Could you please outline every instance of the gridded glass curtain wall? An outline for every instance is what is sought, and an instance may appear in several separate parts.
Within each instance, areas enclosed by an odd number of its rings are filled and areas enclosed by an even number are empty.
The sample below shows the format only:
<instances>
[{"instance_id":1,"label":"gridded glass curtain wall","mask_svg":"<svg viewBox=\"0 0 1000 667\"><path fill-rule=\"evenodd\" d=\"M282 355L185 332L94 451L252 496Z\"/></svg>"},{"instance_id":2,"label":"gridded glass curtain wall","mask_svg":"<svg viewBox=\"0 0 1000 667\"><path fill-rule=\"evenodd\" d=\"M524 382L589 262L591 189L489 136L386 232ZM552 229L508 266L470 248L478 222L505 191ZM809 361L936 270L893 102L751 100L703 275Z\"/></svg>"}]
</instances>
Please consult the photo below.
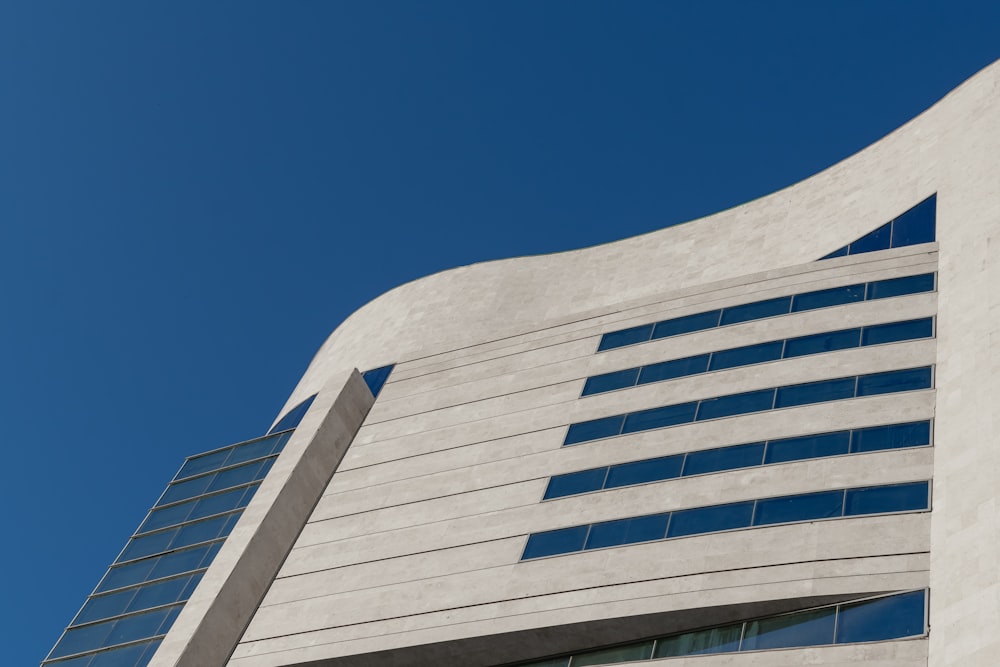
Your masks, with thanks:
<instances>
[{"instance_id":1,"label":"gridded glass curtain wall","mask_svg":"<svg viewBox=\"0 0 1000 667\"><path fill-rule=\"evenodd\" d=\"M288 430L188 458L43 663L45 667L141 667L146 665L239 518L293 431Z\"/></svg>"}]
</instances>

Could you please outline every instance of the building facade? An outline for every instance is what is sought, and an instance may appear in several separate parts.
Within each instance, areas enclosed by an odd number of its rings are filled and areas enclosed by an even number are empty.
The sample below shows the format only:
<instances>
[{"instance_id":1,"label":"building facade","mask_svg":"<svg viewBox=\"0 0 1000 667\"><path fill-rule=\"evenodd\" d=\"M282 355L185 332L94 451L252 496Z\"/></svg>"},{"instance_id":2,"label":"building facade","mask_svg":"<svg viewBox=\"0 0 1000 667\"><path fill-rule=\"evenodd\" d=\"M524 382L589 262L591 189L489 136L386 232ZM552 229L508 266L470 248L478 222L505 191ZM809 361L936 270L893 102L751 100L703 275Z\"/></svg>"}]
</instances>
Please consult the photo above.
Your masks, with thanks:
<instances>
[{"instance_id":1,"label":"building facade","mask_svg":"<svg viewBox=\"0 0 1000 667\"><path fill-rule=\"evenodd\" d=\"M271 429L283 446L255 458L254 494L230 525L209 566L185 571L200 580L168 605L77 622L92 638L53 652L45 666L338 667L425 665L568 667L622 663L706 667L760 665L993 666L1000 654L1000 422L1000 65L993 64L887 138L804 182L728 211L642 236L578 251L465 266L398 287L353 313L322 346ZM241 467L225 463L170 484L168 509L233 491L175 488ZM177 613L141 639L115 640L115 623L173 606ZM126 566L206 546L168 542L112 566L104 581ZM190 513L138 532L132 542L221 517ZM87 603L169 582L176 574L115 587L102 584ZM112 655L145 642L152 648L115 663Z\"/></svg>"}]
</instances>

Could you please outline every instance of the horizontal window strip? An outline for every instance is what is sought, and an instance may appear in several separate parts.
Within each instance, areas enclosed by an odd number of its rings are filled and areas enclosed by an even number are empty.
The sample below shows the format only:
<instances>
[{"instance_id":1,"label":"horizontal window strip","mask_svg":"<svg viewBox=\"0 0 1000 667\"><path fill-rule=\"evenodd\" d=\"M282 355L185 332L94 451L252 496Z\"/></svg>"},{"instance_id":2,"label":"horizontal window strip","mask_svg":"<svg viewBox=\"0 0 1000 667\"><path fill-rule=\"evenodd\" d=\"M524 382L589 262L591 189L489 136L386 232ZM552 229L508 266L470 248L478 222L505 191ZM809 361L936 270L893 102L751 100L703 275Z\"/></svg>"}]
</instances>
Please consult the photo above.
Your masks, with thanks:
<instances>
[{"instance_id":1,"label":"horizontal window strip","mask_svg":"<svg viewBox=\"0 0 1000 667\"><path fill-rule=\"evenodd\" d=\"M43 667L145 667L151 660L162 641L162 637L110 649L104 649L82 656L61 660L42 662Z\"/></svg>"},{"instance_id":2,"label":"horizontal window strip","mask_svg":"<svg viewBox=\"0 0 1000 667\"><path fill-rule=\"evenodd\" d=\"M547 500L603 490L716 472L819 458L931 445L931 421L912 422L768 440L648 459L551 476L543 499Z\"/></svg>"},{"instance_id":3,"label":"horizontal window strip","mask_svg":"<svg viewBox=\"0 0 1000 667\"><path fill-rule=\"evenodd\" d=\"M520 667L579 667L687 656L819 646L905 639L923 636L927 634L927 593L924 589L869 598L701 629L693 631L527 663L521 663Z\"/></svg>"},{"instance_id":4,"label":"horizontal window strip","mask_svg":"<svg viewBox=\"0 0 1000 667\"><path fill-rule=\"evenodd\" d=\"M936 193L894 219L851 243L824 256L821 260L850 255L854 255L931 242L935 241L936 223Z\"/></svg>"},{"instance_id":5,"label":"horizontal window strip","mask_svg":"<svg viewBox=\"0 0 1000 667\"><path fill-rule=\"evenodd\" d=\"M70 627L85 625L111 618L130 614L153 608L184 601L188 599L203 576L203 570L171 578L144 584L106 594L91 596L72 622Z\"/></svg>"},{"instance_id":6,"label":"horizontal window strip","mask_svg":"<svg viewBox=\"0 0 1000 667\"><path fill-rule=\"evenodd\" d=\"M754 302L671 319L603 334L597 352L646 342L653 340L754 320L846 304L934 291L935 287L935 273L922 274L849 285Z\"/></svg>"},{"instance_id":7,"label":"horizontal window strip","mask_svg":"<svg viewBox=\"0 0 1000 667\"><path fill-rule=\"evenodd\" d=\"M804 356L867 346L928 338L934 335L933 317L923 318L840 330L733 348L594 376L587 378L581 396L593 395L631 387L732 368Z\"/></svg>"},{"instance_id":8,"label":"horizontal window strip","mask_svg":"<svg viewBox=\"0 0 1000 667\"><path fill-rule=\"evenodd\" d=\"M109 569L95 591L94 595L133 586L142 583L176 576L208 567L224 542L224 538L211 543L199 545L114 566Z\"/></svg>"},{"instance_id":9,"label":"horizontal window strip","mask_svg":"<svg viewBox=\"0 0 1000 667\"><path fill-rule=\"evenodd\" d=\"M930 506L930 482L922 481L909 483L825 491L745 501L641 516L571 527L530 534L521 561L595 549L770 525L813 521L832 518L927 510Z\"/></svg>"},{"instance_id":10,"label":"horizontal window strip","mask_svg":"<svg viewBox=\"0 0 1000 667\"><path fill-rule=\"evenodd\" d=\"M173 482L178 481L274 454L280 453L292 434L292 430L278 433L188 458L175 476Z\"/></svg>"},{"instance_id":11,"label":"horizontal window strip","mask_svg":"<svg viewBox=\"0 0 1000 667\"><path fill-rule=\"evenodd\" d=\"M68 629L47 658L62 658L154 638L166 634L184 605L176 605L77 628Z\"/></svg>"},{"instance_id":12,"label":"horizontal window strip","mask_svg":"<svg viewBox=\"0 0 1000 667\"><path fill-rule=\"evenodd\" d=\"M791 407L882 394L927 389L932 387L932 367L922 367L790 385L705 399L660 407L570 424L563 445L567 446L600 439L705 420Z\"/></svg>"},{"instance_id":13,"label":"horizontal window strip","mask_svg":"<svg viewBox=\"0 0 1000 667\"><path fill-rule=\"evenodd\" d=\"M232 489L207 494L185 502L162 508L156 508L150 511L133 538L174 526L245 507L251 500L270 466L268 465L256 476L257 480Z\"/></svg>"}]
</instances>

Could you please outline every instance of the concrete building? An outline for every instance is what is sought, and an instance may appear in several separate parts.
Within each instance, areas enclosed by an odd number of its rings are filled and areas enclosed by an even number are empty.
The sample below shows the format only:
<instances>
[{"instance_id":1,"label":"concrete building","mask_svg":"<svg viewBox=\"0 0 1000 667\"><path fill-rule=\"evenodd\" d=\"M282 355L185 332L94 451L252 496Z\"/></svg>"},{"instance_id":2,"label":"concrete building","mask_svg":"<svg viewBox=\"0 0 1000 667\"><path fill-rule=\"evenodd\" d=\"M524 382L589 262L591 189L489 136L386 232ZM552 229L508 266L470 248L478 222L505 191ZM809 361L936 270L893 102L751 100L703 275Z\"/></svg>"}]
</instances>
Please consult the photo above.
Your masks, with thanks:
<instances>
[{"instance_id":1,"label":"concrete building","mask_svg":"<svg viewBox=\"0 0 1000 667\"><path fill-rule=\"evenodd\" d=\"M892 135L810 179L739 207L650 234L583 250L464 266L400 286L353 313L322 346L276 420L273 436L190 460L45 663L54 667L209 667L519 665L576 667L630 661L675 667L839 665L965 667L996 665L1000 651L1000 352L1000 64L993 64ZM182 574L155 575L158 559L214 546L214 560L191 558ZM179 548L181 531L208 521L221 521L215 538ZM143 608L142 591L173 581L174 598ZM208 504L228 493L227 510ZM115 580L127 566L146 571Z\"/></svg>"}]
</instances>

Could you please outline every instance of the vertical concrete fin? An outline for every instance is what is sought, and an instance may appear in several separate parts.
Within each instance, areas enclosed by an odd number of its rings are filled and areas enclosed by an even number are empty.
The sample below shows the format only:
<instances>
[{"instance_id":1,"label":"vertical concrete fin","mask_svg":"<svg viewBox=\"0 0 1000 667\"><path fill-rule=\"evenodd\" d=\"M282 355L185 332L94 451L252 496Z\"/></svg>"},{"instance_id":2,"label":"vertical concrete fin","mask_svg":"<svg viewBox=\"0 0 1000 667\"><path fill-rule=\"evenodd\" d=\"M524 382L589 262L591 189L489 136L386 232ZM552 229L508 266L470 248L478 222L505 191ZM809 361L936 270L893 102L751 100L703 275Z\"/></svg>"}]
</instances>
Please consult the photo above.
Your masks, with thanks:
<instances>
[{"instance_id":1,"label":"vertical concrete fin","mask_svg":"<svg viewBox=\"0 0 1000 667\"><path fill-rule=\"evenodd\" d=\"M332 378L319 393L187 604L150 662L150 667L223 667L227 661L375 400L357 369Z\"/></svg>"}]
</instances>

